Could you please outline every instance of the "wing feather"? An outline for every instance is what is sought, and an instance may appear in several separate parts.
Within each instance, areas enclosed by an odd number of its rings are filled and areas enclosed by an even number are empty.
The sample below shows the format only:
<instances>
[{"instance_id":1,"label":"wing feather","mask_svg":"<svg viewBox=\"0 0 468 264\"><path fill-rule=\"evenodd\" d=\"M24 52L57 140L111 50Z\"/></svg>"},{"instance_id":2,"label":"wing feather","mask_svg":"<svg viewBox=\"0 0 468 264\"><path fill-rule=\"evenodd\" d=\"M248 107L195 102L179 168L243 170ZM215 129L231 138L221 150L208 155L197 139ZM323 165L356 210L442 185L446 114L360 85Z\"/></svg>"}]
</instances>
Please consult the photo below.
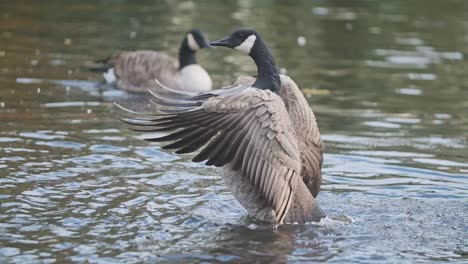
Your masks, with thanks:
<instances>
[{"instance_id":1,"label":"wing feather","mask_svg":"<svg viewBox=\"0 0 468 264\"><path fill-rule=\"evenodd\" d=\"M287 76L281 74L281 91L280 95L284 102L288 111L289 117L296 133L298 145L300 150L302 163L301 178L306 185L313 196L316 197L319 193L322 180L321 168L323 156L323 144L320 138L320 133L315 116L308 103L299 88L293 80Z\"/></svg>"}]
</instances>

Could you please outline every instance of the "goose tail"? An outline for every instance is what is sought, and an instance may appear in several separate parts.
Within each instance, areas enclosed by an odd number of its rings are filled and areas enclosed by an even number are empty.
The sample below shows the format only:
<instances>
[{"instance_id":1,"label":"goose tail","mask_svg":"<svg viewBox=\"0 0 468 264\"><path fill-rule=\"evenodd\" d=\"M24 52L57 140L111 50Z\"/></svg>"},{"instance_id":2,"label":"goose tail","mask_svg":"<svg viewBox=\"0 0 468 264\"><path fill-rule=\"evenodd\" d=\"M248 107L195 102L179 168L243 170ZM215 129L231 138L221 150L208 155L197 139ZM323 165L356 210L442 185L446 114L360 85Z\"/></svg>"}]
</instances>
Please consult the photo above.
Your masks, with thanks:
<instances>
[{"instance_id":1,"label":"goose tail","mask_svg":"<svg viewBox=\"0 0 468 264\"><path fill-rule=\"evenodd\" d=\"M88 71L91 72L95 73L102 74L103 77L106 83L111 84L112 84L117 80L112 63L111 62L113 56L108 56L108 57L101 59L96 60L89 64L85 66Z\"/></svg>"},{"instance_id":2,"label":"goose tail","mask_svg":"<svg viewBox=\"0 0 468 264\"><path fill-rule=\"evenodd\" d=\"M107 72L110 68L112 68L109 63L112 57L113 56L108 56L108 57L101 59L95 60L90 64L86 66L87 70L91 72L98 73L103 73Z\"/></svg>"},{"instance_id":3,"label":"goose tail","mask_svg":"<svg viewBox=\"0 0 468 264\"><path fill-rule=\"evenodd\" d=\"M87 70L94 73L103 73L107 72L110 68L106 66L91 66L87 67Z\"/></svg>"}]
</instances>

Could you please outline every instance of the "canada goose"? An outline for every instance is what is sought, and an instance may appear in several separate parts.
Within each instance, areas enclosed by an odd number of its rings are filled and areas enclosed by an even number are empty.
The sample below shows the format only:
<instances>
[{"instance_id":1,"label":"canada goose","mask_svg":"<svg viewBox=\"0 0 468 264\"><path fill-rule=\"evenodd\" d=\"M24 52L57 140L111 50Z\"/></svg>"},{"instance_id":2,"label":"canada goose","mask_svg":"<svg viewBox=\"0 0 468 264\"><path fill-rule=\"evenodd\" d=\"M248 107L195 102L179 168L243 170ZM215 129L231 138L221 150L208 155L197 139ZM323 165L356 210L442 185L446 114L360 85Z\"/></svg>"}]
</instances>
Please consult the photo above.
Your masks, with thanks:
<instances>
[{"instance_id":1,"label":"canada goose","mask_svg":"<svg viewBox=\"0 0 468 264\"><path fill-rule=\"evenodd\" d=\"M212 86L212 82L210 77L204 68L197 64L195 54L199 49L209 47L209 43L201 31L196 29L193 29L186 33L179 50L179 56L178 61L165 53L166 52L146 50L117 52L107 59L98 62L105 63L100 67L92 68L91 71L101 71L106 82L110 84L114 84L117 88L132 92L146 92L149 88L154 87L154 79L156 78L166 85L178 90L188 90L204 92L211 90Z\"/></svg>"},{"instance_id":2,"label":"canada goose","mask_svg":"<svg viewBox=\"0 0 468 264\"><path fill-rule=\"evenodd\" d=\"M222 176L236 198L249 214L257 219L275 224L290 223L303 223L321 220L325 215L314 199L320 190L323 145L314 114L295 82L287 76L278 74L273 56L264 41L256 31L244 29L236 31L227 37L217 41L211 42L211 46L223 46L239 50L249 55L256 63L258 70L258 77L241 77L235 85L207 93L181 92L171 89L158 82L167 93L163 93L158 90L150 91L154 96L154 102L159 108L160 113L136 113L122 107L127 113L122 120L134 126L133 130L146 132L177 131L165 136L147 139L155 142L176 140L163 149L177 149L175 153L188 153L203 148L192 160L196 162L206 161L206 165L221 167Z\"/></svg>"}]
</instances>

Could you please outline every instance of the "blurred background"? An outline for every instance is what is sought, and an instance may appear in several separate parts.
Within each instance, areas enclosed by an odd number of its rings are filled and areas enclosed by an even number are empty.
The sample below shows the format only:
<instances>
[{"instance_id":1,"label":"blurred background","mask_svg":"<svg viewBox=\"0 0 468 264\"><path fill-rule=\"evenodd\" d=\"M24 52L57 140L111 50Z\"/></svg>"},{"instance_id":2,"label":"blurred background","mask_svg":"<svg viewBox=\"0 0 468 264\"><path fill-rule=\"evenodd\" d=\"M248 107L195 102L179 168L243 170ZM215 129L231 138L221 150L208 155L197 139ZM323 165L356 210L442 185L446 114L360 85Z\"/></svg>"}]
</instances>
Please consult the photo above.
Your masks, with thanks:
<instances>
[{"instance_id":1,"label":"blurred background","mask_svg":"<svg viewBox=\"0 0 468 264\"><path fill-rule=\"evenodd\" d=\"M297 262L304 261L405 263L443 261L464 262L468 257L468 165L467 161L468 113L468 3L462 0L328 1L235 0L225 1L26 1L0 1L0 263L49 263L75 262L79 263L200 262ZM166 51L175 57L185 32L194 27L203 30L209 39L218 39L241 27L254 28L263 36L273 51L279 68L298 83L316 114L326 148L323 167L324 181L318 201L330 217L320 223L303 226L284 226L275 232L249 219L228 191L215 169L190 162L190 155L178 156L144 140L116 120L112 101L129 101L136 109L142 99L121 91L100 89L101 76L87 71L86 66L119 50L153 49ZM231 84L240 75L256 75L255 64L247 57L229 49L211 49L198 52L199 61L212 76L216 88Z\"/></svg>"}]
</instances>

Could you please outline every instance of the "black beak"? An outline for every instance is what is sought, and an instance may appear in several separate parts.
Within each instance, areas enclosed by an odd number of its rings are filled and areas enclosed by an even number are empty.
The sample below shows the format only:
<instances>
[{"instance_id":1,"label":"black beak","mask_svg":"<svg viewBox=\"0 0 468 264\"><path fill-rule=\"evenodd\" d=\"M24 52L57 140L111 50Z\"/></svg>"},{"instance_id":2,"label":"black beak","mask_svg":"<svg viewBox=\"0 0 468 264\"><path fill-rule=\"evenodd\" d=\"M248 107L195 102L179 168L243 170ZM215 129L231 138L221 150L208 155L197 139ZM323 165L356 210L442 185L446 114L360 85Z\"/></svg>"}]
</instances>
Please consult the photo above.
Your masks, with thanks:
<instances>
[{"instance_id":1,"label":"black beak","mask_svg":"<svg viewBox=\"0 0 468 264\"><path fill-rule=\"evenodd\" d=\"M229 39L230 41L230 36L228 36L219 40L209 42L211 46L216 46L231 47L230 43Z\"/></svg>"}]
</instances>

